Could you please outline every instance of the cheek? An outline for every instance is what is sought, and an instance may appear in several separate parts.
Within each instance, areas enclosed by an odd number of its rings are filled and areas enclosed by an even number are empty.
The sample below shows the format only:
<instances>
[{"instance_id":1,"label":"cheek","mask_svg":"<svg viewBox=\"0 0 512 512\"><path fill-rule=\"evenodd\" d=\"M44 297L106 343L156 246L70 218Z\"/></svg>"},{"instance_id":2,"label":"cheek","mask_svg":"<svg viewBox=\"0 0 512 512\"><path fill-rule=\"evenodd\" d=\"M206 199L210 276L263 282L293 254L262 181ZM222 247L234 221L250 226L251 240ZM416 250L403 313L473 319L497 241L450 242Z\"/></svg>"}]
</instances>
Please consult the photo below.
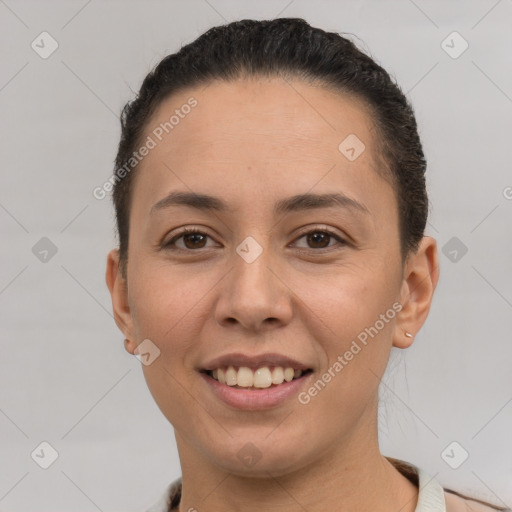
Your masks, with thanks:
<instances>
[{"instance_id":1,"label":"cheek","mask_svg":"<svg viewBox=\"0 0 512 512\"><path fill-rule=\"evenodd\" d=\"M389 268L385 269L383 263L369 254L357 264L321 265L304 268L285 267L281 277L287 286L275 282L294 311L288 329L302 333L302 344L310 344L322 365L320 372L326 372L341 356L347 363L329 384L324 396L336 402L352 402L353 398L369 393L373 389L378 375L385 369L391 345L392 318L387 317L384 323L379 317L391 309L398 287ZM177 388L179 384L168 378L162 378L162 367L181 379L189 380L193 371L191 359L200 349L200 340L207 341L209 336L218 334L220 328L214 318L216 304L222 291L216 285L230 289L225 267L208 265L174 265L148 261L133 255L129 292L135 331L138 340L151 339L161 351L157 365L143 368L151 390ZM359 349L352 342L357 342Z\"/></svg>"},{"instance_id":2,"label":"cheek","mask_svg":"<svg viewBox=\"0 0 512 512\"><path fill-rule=\"evenodd\" d=\"M191 355L197 351L198 340L205 338L205 324L211 322L212 310L211 298L215 291L215 285L221 281L222 272L197 267L173 266L161 262L141 261L139 266L133 258L133 279L129 287L130 303L136 336L139 342L147 338L156 344L160 351L160 361L174 373L179 373L183 377L186 372L192 371Z\"/></svg>"},{"instance_id":3,"label":"cheek","mask_svg":"<svg viewBox=\"0 0 512 512\"><path fill-rule=\"evenodd\" d=\"M349 263L327 266L307 267L308 272L303 268L288 268L280 276L287 286L276 283L293 310L290 328L304 331L304 337L311 340L317 350L327 355L329 359L348 350L351 341L364 335L365 329L371 328L391 306L399 289L388 265L386 269L380 260L367 256L357 264ZM169 263L159 263L133 259L131 271L133 276L129 284L130 301L136 334L139 342L149 337L163 352L172 350L175 361L186 354L196 341L205 337L208 333L202 333L215 314L215 301L219 299L219 290L216 285L231 287L223 279L225 268L208 265L181 265L173 266ZM389 326L385 326L379 336L387 335ZM231 279L227 274L224 279Z\"/></svg>"},{"instance_id":4,"label":"cheek","mask_svg":"<svg viewBox=\"0 0 512 512\"><path fill-rule=\"evenodd\" d=\"M132 278L129 284L130 305L133 316L141 335L148 336L152 334L160 338L162 333L179 325L180 321L186 316L188 311L193 309L194 305L198 303L205 292L197 278L194 278L194 273L184 267L177 266L173 268L170 264L160 263L153 261L149 258L132 258Z\"/></svg>"},{"instance_id":5,"label":"cheek","mask_svg":"<svg viewBox=\"0 0 512 512\"><path fill-rule=\"evenodd\" d=\"M304 316L299 319L303 322L311 322L311 330L318 333L323 333L326 346L342 349L347 341L354 339L367 328L372 326L392 307L400 290L398 275L390 266L385 267L377 258L367 258L366 264L348 264L335 266L325 272L299 279L291 287L304 305ZM386 318L385 326L377 325L384 335L388 333L390 320L395 317L393 309Z\"/></svg>"},{"instance_id":6,"label":"cheek","mask_svg":"<svg viewBox=\"0 0 512 512\"><path fill-rule=\"evenodd\" d=\"M191 356L197 353L197 343L204 335L204 325L212 311L207 311L207 293L219 279L209 279L190 272L172 270L168 267L156 266L147 263L139 268L134 264L133 271L134 279L130 286L131 305L135 331L138 342L149 338L158 348L159 354L152 364L142 367L148 388L161 411L173 425L187 429L188 415L198 406L194 398L197 394L193 387L195 379Z\"/></svg>"},{"instance_id":7,"label":"cheek","mask_svg":"<svg viewBox=\"0 0 512 512\"><path fill-rule=\"evenodd\" d=\"M397 273L393 274L390 268L386 271L376 262L366 268L344 268L332 273L328 281L316 279L316 285L310 280L303 282L303 286L297 295L304 298L304 316L301 320L312 335L318 349L322 351L323 366L318 373L315 386L307 392L308 396L315 399L319 407L327 402L333 405L341 415L361 407L373 396L387 365L392 343L392 335L397 311L400 307L396 299L399 291ZM314 398L321 395L321 399Z\"/></svg>"}]
</instances>

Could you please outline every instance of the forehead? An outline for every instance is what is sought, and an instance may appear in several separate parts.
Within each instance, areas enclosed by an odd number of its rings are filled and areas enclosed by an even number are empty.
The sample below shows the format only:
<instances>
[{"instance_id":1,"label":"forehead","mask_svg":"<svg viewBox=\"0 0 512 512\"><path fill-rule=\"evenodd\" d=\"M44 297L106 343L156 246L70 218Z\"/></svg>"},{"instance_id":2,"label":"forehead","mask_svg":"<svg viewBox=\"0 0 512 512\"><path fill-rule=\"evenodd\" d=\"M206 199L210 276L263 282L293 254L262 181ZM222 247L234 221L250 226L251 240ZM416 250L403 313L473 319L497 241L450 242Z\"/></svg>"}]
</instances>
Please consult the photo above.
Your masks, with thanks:
<instances>
[{"instance_id":1,"label":"forehead","mask_svg":"<svg viewBox=\"0 0 512 512\"><path fill-rule=\"evenodd\" d=\"M365 187L369 190L383 184L378 172L378 166L375 127L369 110L359 98L296 80L248 78L231 81L214 81L202 86L187 89L174 94L162 101L147 125L143 137L154 140L154 147L139 165L136 175L137 187L148 201L157 199L179 185L183 188L203 187L202 192L215 188L234 198L240 195L243 190L261 197L273 190L303 193L316 186L328 188L340 183L349 189Z\"/></svg>"},{"instance_id":2,"label":"forehead","mask_svg":"<svg viewBox=\"0 0 512 512\"><path fill-rule=\"evenodd\" d=\"M360 99L355 96L308 84L299 80L294 81L277 78L268 79L252 77L229 82L223 81L213 81L204 86L179 92L164 100L159 106L145 130L148 134L168 123L174 112L185 110L190 112L174 118L175 126L167 126L169 133L163 133L168 150L176 151L184 144L193 145L202 152L213 145L217 147L228 146L234 151L234 142L242 144L241 150L249 150L257 144L271 145L273 136L281 142L288 142L297 153L297 157L301 157L303 152L309 152L313 143L318 149L315 154L326 150L328 154L337 149L339 144L350 133L356 135L371 148L374 128L368 108ZM192 97L198 103L191 109L185 107Z\"/></svg>"}]
</instances>

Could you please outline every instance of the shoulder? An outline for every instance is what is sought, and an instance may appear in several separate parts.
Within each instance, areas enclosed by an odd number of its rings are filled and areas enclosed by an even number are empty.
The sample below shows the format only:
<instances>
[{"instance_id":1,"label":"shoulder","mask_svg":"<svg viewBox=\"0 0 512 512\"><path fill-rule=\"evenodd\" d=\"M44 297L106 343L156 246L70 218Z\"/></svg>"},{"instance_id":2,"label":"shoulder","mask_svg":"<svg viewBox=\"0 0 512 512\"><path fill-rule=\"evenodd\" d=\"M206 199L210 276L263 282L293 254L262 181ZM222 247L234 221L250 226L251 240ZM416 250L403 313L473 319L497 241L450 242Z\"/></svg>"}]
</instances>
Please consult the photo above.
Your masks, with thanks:
<instances>
[{"instance_id":1,"label":"shoulder","mask_svg":"<svg viewBox=\"0 0 512 512\"><path fill-rule=\"evenodd\" d=\"M504 512L511 510L507 508L501 508L474 498L469 497L448 489L444 489L444 494L446 506L446 512L493 512L500 511Z\"/></svg>"},{"instance_id":2,"label":"shoulder","mask_svg":"<svg viewBox=\"0 0 512 512\"><path fill-rule=\"evenodd\" d=\"M418 504L415 512L435 511L442 512L512 512L511 508L497 506L474 497L467 496L451 489L442 487L438 481L425 471L419 467L409 462L389 457L385 457L396 469L410 480L415 486L419 488Z\"/></svg>"},{"instance_id":3,"label":"shoulder","mask_svg":"<svg viewBox=\"0 0 512 512\"><path fill-rule=\"evenodd\" d=\"M417 511L424 510L443 510L443 512L512 512L510 508L502 508L462 494L450 489L443 488L422 470L411 464L396 459L392 459L395 466L400 468L401 472L420 488L420 496ZM181 477L169 484L159 501L145 512L172 512L178 509L181 496L182 484ZM442 506L443 496L444 496L445 507ZM440 508L435 508L436 504Z\"/></svg>"}]
</instances>

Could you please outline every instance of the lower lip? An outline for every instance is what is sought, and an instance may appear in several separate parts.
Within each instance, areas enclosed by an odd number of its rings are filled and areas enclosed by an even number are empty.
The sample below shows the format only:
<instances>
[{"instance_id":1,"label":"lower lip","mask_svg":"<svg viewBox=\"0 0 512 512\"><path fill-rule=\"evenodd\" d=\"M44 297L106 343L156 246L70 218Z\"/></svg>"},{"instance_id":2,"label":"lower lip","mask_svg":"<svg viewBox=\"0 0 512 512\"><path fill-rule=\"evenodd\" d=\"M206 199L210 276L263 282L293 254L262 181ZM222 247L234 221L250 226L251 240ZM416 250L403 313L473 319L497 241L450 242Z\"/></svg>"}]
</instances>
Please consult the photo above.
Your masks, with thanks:
<instances>
[{"instance_id":1,"label":"lower lip","mask_svg":"<svg viewBox=\"0 0 512 512\"><path fill-rule=\"evenodd\" d=\"M293 396L297 396L301 387L303 386L312 373L309 373L289 382L284 382L280 385L262 389L252 389L254 388L243 389L231 387L225 384L222 384L205 373L201 373L202 377L217 398L229 405L238 409L249 410L261 410L279 406L288 399Z\"/></svg>"}]
</instances>

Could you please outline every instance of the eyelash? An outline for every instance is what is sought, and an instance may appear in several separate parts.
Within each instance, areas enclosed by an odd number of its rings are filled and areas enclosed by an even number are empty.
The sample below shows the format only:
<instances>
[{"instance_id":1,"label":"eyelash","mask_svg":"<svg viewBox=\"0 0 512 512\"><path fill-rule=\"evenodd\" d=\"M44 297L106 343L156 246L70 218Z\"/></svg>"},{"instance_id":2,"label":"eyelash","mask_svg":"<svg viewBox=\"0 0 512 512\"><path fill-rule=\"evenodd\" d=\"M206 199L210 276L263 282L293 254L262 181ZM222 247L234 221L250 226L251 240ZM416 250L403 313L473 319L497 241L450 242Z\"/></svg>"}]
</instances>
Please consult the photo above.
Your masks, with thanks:
<instances>
[{"instance_id":1,"label":"eyelash","mask_svg":"<svg viewBox=\"0 0 512 512\"><path fill-rule=\"evenodd\" d=\"M211 239L210 235L196 228L184 228L181 232L176 235L170 240L161 245L163 249L171 251L194 252L198 252L206 248L192 249L186 249L175 247L174 245L176 241L188 234L196 234L205 235ZM308 235L320 233L328 235L333 238L339 243L340 247L348 245L347 241L343 239L337 234L330 230L325 228L317 228L300 234L297 239L298 240ZM330 251L334 246L329 246L317 249L311 248L308 249L300 248L298 252L311 254L311 252L317 253L324 251Z\"/></svg>"}]
</instances>

